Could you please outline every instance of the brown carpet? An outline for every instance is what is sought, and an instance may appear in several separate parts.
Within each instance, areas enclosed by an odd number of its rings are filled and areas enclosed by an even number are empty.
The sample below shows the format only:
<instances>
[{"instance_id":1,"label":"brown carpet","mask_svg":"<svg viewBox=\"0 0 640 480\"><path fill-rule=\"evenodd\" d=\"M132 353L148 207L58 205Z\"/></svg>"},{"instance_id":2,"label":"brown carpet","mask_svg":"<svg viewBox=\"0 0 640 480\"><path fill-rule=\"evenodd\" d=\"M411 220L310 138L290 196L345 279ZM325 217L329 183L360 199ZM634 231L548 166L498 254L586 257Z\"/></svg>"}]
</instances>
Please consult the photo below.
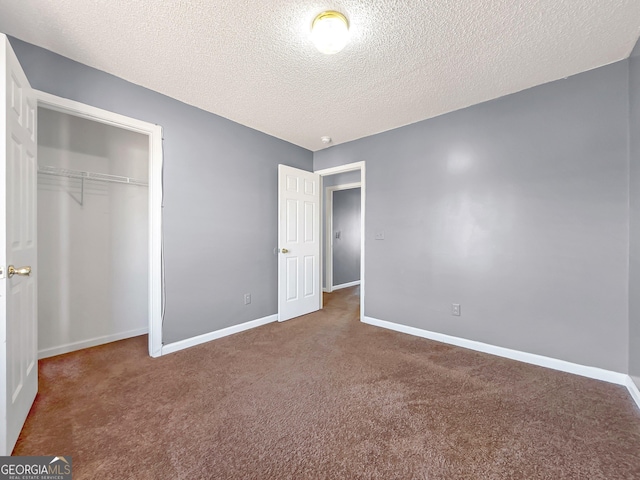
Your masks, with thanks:
<instances>
[{"instance_id":1,"label":"brown carpet","mask_svg":"<svg viewBox=\"0 0 640 480\"><path fill-rule=\"evenodd\" d=\"M623 387L491 356L362 324L358 320L357 287L326 295L326 310L280 324L274 323L157 359L147 357L147 336L135 338L40 361L40 392L13 455L72 455L75 479L610 479L640 479L640 412Z\"/></svg>"}]
</instances>

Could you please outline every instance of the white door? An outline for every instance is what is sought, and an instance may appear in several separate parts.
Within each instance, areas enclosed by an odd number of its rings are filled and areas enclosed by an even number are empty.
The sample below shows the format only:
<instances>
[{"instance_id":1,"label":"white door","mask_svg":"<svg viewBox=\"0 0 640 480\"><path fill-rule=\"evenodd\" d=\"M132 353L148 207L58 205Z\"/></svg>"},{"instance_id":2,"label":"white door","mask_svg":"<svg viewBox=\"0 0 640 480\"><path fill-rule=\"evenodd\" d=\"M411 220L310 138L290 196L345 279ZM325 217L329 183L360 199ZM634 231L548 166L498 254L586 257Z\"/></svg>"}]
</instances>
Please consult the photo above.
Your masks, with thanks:
<instances>
[{"instance_id":1,"label":"white door","mask_svg":"<svg viewBox=\"0 0 640 480\"><path fill-rule=\"evenodd\" d=\"M37 174L36 145L37 106L34 94L6 37L0 34L0 100L2 104L0 108L0 184L5 192L0 194L0 286L0 455L10 455L35 398L38 385L37 340L36 243L36 204Z\"/></svg>"},{"instance_id":2,"label":"white door","mask_svg":"<svg viewBox=\"0 0 640 480\"><path fill-rule=\"evenodd\" d=\"M279 164L279 223L278 227L279 245L278 276L279 320L283 321L318 310L320 306L321 295L319 286L320 244L319 232L320 228L320 177L316 174Z\"/></svg>"}]
</instances>

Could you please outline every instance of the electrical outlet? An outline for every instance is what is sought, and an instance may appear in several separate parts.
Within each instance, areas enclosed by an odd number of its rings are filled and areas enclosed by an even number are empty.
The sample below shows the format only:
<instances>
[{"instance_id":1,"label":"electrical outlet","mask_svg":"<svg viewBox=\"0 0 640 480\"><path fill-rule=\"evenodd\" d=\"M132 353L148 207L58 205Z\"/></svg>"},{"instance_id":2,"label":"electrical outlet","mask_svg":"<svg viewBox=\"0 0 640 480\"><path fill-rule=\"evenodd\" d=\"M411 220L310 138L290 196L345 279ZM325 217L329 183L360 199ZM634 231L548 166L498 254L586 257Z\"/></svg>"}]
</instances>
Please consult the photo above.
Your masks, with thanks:
<instances>
[{"instance_id":1,"label":"electrical outlet","mask_svg":"<svg viewBox=\"0 0 640 480\"><path fill-rule=\"evenodd\" d=\"M250 293L246 293L244 296L244 304L247 305L251 303L251 295Z\"/></svg>"},{"instance_id":2,"label":"electrical outlet","mask_svg":"<svg viewBox=\"0 0 640 480\"><path fill-rule=\"evenodd\" d=\"M380 232L376 232L375 235L375 240L384 240L385 238L384 230Z\"/></svg>"},{"instance_id":3,"label":"electrical outlet","mask_svg":"<svg viewBox=\"0 0 640 480\"><path fill-rule=\"evenodd\" d=\"M455 316L459 316L461 315L460 304L452 304L452 315Z\"/></svg>"}]
</instances>

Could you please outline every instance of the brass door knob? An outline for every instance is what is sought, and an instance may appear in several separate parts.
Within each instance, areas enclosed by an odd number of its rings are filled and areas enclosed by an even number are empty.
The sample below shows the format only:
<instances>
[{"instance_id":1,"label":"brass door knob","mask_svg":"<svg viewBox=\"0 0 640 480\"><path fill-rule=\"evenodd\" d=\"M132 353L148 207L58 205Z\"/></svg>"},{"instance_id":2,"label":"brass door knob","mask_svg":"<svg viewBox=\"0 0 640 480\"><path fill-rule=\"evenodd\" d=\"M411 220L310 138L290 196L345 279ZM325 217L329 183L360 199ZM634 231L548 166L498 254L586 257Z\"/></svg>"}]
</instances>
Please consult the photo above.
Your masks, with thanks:
<instances>
[{"instance_id":1,"label":"brass door knob","mask_svg":"<svg viewBox=\"0 0 640 480\"><path fill-rule=\"evenodd\" d=\"M289 253L289 250L285 248L281 249L281 252L287 254L285 253Z\"/></svg>"},{"instance_id":2,"label":"brass door knob","mask_svg":"<svg viewBox=\"0 0 640 480\"><path fill-rule=\"evenodd\" d=\"M25 276L29 276L31 272L31 267L29 266L22 267L16 268L12 265L9 265L8 268L7 273L9 278L10 278L16 274L18 275Z\"/></svg>"}]
</instances>

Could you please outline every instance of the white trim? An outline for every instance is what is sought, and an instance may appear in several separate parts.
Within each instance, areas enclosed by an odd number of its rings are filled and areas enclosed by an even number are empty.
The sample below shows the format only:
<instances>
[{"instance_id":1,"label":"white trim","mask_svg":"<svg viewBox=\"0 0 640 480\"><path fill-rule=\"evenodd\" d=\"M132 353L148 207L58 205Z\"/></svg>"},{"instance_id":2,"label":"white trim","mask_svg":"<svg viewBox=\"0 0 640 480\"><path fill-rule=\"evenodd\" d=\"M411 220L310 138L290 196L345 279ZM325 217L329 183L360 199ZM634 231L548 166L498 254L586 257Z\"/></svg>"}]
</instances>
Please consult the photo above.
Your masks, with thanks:
<instances>
[{"instance_id":1,"label":"white trim","mask_svg":"<svg viewBox=\"0 0 640 480\"><path fill-rule=\"evenodd\" d=\"M626 385L627 388L631 396L639 408L640 408L640 391L631 376L627 376Z\"/></svg>"},{"instance_id":2,"label":"white trim","mask_svg":"<svg viewBox=\"0 0 640 480\"><path fill-rule=\"evenodd\" d=\"M621 385L628 386L627 381L628 375L595 367L587 366L540 355L523 352L439 333L394 323L365 316L363 322L372 325L457 346L502 357L561 371Z\"/></svg>"},{"instance_id":3,"label":"white trim","mask_svg":"<svg viewBox=\"0 0 640 480\"><path fill-rule=\"evenodd\" d=\"M38 105L48 109L95 121L101 123L138 132L138 133L149 134L151 129L157 127L156 125L95 107L79 102L47 93L39 90L34 90L38 101Z\"/></svg>"},{"instance_id":4,"label":"white trim","mask_svg":"<svg viewBox=\"0 0 640 480\"><path fill-rule=\"evenodd\" d=\"M354 183L345 184L330 186L326 187L326 190L334 191L352 189L357 188L361 188L361 182L352 182Z\"/></svg>"},{"instance_id":5,"label":"white trim","mask_svg":"<svg viewBox=\"0 0 640 480\"><path fill-rule=\"evenodd\" d=\"M176 342L165 345L162 346L162 355L172 353L191 347L240 332L261 326L270 323L278 321L278 315L274 314L269 316L228 327L212 332Z\"/></svg>"},{"instance_id":6,"label":"white trim","mask_svg":"<svg viewBox=\"0 0 640 480\"><path fill-rule=\"evenodd\" d=\"M365 161L360 161L334 167L331 167L315 171L313 172L322 176L326 176L350 171L361 170L365 167Z\"/></svg>"},{"instance_id":7,"label":"white trim","mask_svg":"<svg viewBox=\"0 0 640 480\"><path fill-rule=\"evenodd\" d=\"M155 357L162 355L162 254L161 250L162 228L162 166L163 162L162 139L162 130L160 126L139 120L40 91L35 90L38 106L146 135L149 136L149 286L149 323L148 327L149 337L149 355Z\"/></svg>"},{"instance_id":8,"label":"white trim","mask_svg":"<svg viewBox=\"0 0 640 480\"><path fill-rule=\"evenodd\" d=\"M74 342L55 347L52 347L38 351L38 358L42 359L71 352L82 349L93 347L99 345L147 334L149 329L145 328L133 330L120 333L91 338L91 339Z\"/></svg>"},{"instance_id":9,"label":"white trim","mask_svg":"<svg viewBox=\"0 0 640 480\"><path fill-rule=\"evenodd\" d=\"M365 314L365 244L366 202L366 161L361 161L340 166L323 169L313 172L318 174L322 177L339 173L351 171L360 170L361 174L361 237L361 264L360 279L361 283L360 294L360 320L364 322ZM322 269L320 269L320 285L322 285ZM321 250L321 261L322 259L322 249Z\"/></svg>"},{"instance_id":10,"label":"white trim","mask_svg":"<svg viewBox=\"0 0 640 480\"><path fill-rule=\"evenodd\" d=\"M358 281L352 281L354 282L350 282L338 285L333 286L333 290L337 290L347 288L358 285L362 282Z\"/></svg>"},{"instance_id":11,"label":"white trim","mask_svg":"<svg viewBox=\"0 0 640 480\"><path fill-rule=\"evenodd\" d=\"M161 355L162 347L163 307L164 287L162 241L163 173L163 134L162 127L156 126L155 133L150 135L150 156L149 205L150 209L149 218L149 335L148 347L150 356L157 357Z\"/></svg>"},{"instance_id":12,"label":"white trim","mask_svg":"<svg viewBox=\"0 0 640 480\"><path fill-rule=\"evenodd\" d=\"M320 195L319 202L319 237L320 241L319 250L319 266L317 275L318 279L318 285L321 290L319 297L319 310L324 309L324 297L323 293L327 289L323 286L325 281L324 276L323 267L325 260L325 242L324 237L325 233L324 228L324 224L322 220L322 213L324 198L324 180L322 176L318 174L319 184L319 191Z\"/></svg>"},{"instance_id":13,"label":"white trim","mask_svg":"<svg viewBox=\"0 0 640 480\"><path fill-rule=\"evenodd\" d=\"M324 247L322 253L329 252L324 260L325 266L326 278L322 279L327 286L323 287L323 291L330 293L336 288L333 285L333 198L333 192L338 191L357 188L361 188L361 182L351 183L325 187L325 224L326 230ZM363 235L362 230L360 235Z\"/></svg>"}]
</instances>

